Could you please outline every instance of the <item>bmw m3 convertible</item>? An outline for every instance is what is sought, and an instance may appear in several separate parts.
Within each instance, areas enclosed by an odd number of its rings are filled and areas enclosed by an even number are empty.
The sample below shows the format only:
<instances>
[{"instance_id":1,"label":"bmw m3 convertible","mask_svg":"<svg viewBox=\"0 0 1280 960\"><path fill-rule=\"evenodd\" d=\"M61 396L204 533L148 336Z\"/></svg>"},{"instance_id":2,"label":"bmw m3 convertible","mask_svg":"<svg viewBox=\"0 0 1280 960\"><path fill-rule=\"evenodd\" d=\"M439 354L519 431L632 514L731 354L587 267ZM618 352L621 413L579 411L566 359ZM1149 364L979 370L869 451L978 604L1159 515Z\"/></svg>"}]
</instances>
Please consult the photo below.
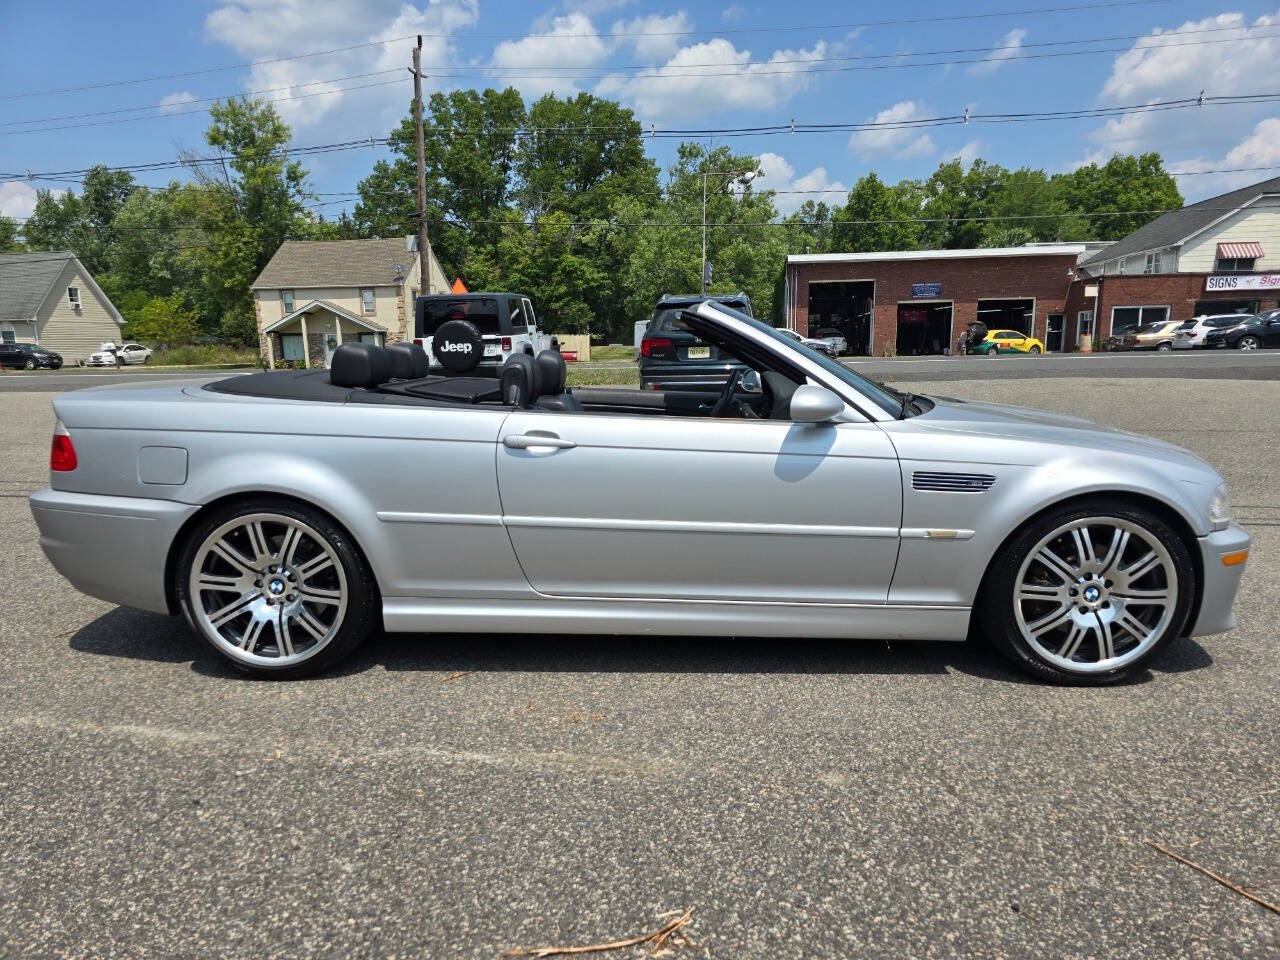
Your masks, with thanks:
<instances>
[{"instance_id":1,"label":"bmw m3 convertible","mask_svg":"<svg viewBox=\"0 0 1280 960\"><path fill-rule=\"evenodd\" d=\"M30 497L43 550L78 590L113 602L183 617L211 651L253 676L287 678L323 671L351 653L371 631L698 635L961 641L981 637L1037 678L1100 685L1140 671L1173 637L1225 632L1251 540L1231 519L1224 481L1210 465L1180 447L1039 411L898 393L724 305L706 300L684 310L677 323L697 340L741 361L719 393L566 387L560 354L514 355L498 369L480 367L481 332L463 319L440 326L430 356L414 344L340 346L328 370L271 372L184 383L127 384L58 395L49 487Z\"/></svg>"}]
</instances>

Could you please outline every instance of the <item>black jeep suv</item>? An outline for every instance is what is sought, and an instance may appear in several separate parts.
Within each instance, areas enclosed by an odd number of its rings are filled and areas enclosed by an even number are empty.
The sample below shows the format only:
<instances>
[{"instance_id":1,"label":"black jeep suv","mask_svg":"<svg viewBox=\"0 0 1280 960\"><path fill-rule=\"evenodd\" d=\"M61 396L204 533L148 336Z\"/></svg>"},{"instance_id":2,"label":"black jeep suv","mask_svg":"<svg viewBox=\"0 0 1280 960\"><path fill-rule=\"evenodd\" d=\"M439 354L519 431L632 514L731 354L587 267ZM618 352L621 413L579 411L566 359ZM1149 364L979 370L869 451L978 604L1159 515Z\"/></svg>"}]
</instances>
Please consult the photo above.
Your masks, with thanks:
<instances>
[{"instance_id":1,"label":"black jeep suv","mask_svg":"<svg viewBox=\"0 0 1280 960\"><path fill-rule=\"evenodd\" d=\"M742 365L735 357L722 356L718 347L704 343L691 333L680 328L675 322L683 311L705 300L717 302L753 317L750 300L744 292L730 295L664 295L655 306L653 316L643 334L639 363L640 389L720 392L733 371Z\"/></svg>"}]
</instances>

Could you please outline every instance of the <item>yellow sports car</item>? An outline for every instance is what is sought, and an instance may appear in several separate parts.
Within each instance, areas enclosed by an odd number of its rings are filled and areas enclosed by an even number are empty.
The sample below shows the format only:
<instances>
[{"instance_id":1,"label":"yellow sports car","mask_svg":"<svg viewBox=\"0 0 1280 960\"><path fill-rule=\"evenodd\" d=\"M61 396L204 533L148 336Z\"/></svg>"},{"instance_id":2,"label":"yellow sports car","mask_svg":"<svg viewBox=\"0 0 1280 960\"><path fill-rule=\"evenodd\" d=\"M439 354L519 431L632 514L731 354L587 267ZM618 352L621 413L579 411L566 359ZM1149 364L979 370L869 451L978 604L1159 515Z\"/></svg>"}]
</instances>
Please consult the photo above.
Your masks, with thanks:
<instances>
[{"instance_id":1,"label":"yellow sports car","mask_svg":"<svg viewBox=\"0 0 1280 960\"><path fill-rule=\"evenodd\" d=\"M1044 345L1040 340L1017 331L1009 330L990 330L982 340L968 343L966 353L990 356L1014 353L1038 355L1044 353Z\"/></svg>"}]
</instances>

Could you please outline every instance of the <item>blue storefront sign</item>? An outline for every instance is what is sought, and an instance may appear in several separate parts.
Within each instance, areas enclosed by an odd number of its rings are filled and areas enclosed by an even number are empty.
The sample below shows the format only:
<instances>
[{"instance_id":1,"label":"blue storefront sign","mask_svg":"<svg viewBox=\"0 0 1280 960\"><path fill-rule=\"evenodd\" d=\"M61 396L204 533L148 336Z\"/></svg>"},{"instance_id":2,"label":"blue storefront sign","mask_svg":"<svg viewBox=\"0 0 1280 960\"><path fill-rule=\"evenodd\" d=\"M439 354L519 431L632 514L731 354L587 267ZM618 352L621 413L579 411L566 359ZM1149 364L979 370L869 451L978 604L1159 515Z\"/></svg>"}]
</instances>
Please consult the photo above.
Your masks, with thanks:
<instances>
[{"instance_id":1,"label":"blue storefront sign","mask_svg":"<svg viewBox=\"0 0 1280 960\"><path fill-rule=\"evenodd\" d=\"M912 298L937 298L941 296L942 290L942 283L913 283L911 287L911 294Z\"/></svg>"}]
</instances>

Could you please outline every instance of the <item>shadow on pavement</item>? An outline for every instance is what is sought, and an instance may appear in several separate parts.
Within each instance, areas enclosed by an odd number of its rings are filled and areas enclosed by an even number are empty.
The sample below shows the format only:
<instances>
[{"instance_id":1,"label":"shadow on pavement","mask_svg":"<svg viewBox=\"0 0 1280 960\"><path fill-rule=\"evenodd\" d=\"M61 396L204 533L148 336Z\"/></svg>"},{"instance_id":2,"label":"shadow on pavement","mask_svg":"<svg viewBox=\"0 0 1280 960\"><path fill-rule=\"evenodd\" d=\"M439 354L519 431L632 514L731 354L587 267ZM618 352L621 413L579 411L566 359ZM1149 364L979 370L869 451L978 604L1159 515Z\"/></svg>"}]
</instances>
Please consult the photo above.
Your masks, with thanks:
<instances>
[{"instance_id":1,"label":"shadow on pavement","mask_svg":"<svg viewBox=\"0 0 1280 960\"><path fill-rule=\"evenodd\" d=\"M977 642L958 643L648 636L592 636L465 634L380 634L369 640L354 656L327 675L336 676L356 674L378 667L391 671L443 672L696 673L947 675L953 673L1013 683L1038 683ZM193 671L211 677L243 679L242 675L207 650L181 619L121 607L107 612L77 631L68 641L72 650L106 656L166 663L190 663ZM1169 645L1151 668L1127 682L1146 683L1157 673L1180 673L1207 668L1214 660L1193 638L1179 638Z\"/></svg>"}]
</instances>

